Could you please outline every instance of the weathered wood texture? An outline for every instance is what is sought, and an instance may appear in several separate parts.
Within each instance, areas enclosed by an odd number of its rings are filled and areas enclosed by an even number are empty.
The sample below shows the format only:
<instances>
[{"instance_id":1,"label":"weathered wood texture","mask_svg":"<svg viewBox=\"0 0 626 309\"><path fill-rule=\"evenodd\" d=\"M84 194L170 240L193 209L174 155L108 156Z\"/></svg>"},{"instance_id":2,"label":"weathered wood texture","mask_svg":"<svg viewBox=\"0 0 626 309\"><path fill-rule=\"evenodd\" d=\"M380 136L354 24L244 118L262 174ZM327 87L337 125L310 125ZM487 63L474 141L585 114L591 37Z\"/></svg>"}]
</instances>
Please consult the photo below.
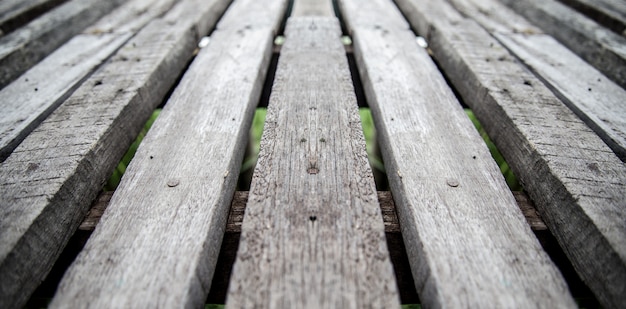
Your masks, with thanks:
<instances>
[{"instance_id":1,"label":"weathered wood texture","mask_svg":"<svg viewBox=\"0 0 626 309\"><path fill-rule=\"evenodd\" d=\"M588 125L594 130L622 161L626 161L626 91L565 48L559 44L551 37L543 35L496 34L497 39L518 57L571 109Z\"/></svg>"},{"instance_id":2,"label":"weathered wood texture","mask_svg":"<svg viewBox=\"0 0 626 309\"><path fill-rule=\"evenodd\" d=\"M381 0L364 3L351 0L342 0L341 7L354 41L355 55L369 104L376 122L378 136L393 194L416 287L424 307L480 308L527 307L573 307L574 303L561 276L531 231L486 146L426 51L418 46L414 35L400 13L390 1Z\"/></svg>"},{"instance_id":3,"label":"weathered wood texture","mask_svg":"<svg viewBox=\"0 0 626 309\"><path fill-rule=\"evenodd\" d=\"M0 117L0 161L4 161L23 139L42 121L51 113L101 64L151 20L160 15L172 7L174 0L136 0L127 2L69 41L17 79L0 91L0 106L2 110Z\"/></svg>"},{"instance_id":4,"label":"weathered wood texture","mask_svg":"<svg viewBox=\"0 0 626 309\"><path fill-rule=\"evenodd\" d=\"M595 67L622 87L626 89L626 37L621 36L605 28L568 7L554 0L500 0L541 28Z\"/></svg>"},{"instance_id":5,"label":"weathered wood texture","mask_svg":"<svg viewBox=\"0 0 626 309\"><path fill-rule=\"evenodd\" d=\"M75 35L123 2L123 0L111 0L107 1L95 0L71 0L36 19L20 29L0 38L0 88L5 86L61 45Z\"/></svg>"},{"instance_id":6,"label":"weathered wood texture","mask_svg":"<svg viewBox=\"0 0 626 309\"><path fill-rule=\"evenodd\" d=\"M399 299L389 254L386 247L383 221L378 204L373 175L369 166L352 82L345 52L340 40L341 32L338 20L333 17L291 17L287 23L285 44L282 48L266 119L258 162L253 177L250 194L242 227L241 241L229 288L227 308L388 308L399 307Z\"/></svg>"},{"instance_id":7,"label":"weathered wood texture","mask_svg":"<svg viewBox=\"0 0 626 309\"><path fill-rule=\"evenodd\" d=\"M227 221L225 233L240 233L249 193L248 191L236 191L233 197ZM395 209L395 205L390 191L378 191L378 201L380 206L386 233L400 233L400 226ZM80 225L79 229L83 231L93 231L99 222L113 195L113 191L107 191L101 193L91 207L88 213ZM535 231L542 231L548 229L538 214L533 203L525 193L521 191L514 191L513 194L518 205L531 229Z\"/></svg>"},{"instance_id":8,"label":"weathered wood texture","mask_svg":"<svg viewBox=\"0 0 626 309\"><path fill-rule=\"evenodd\" d=\"M94 233L62 281L50 307L76 307L88 303L90 307L152 308L157 307L202 307L208 293L219 251L253 113L259 98L272 51L272 41L286 9L286 1L239 0L233 4L211 36L210 44L200 51L141 145Z\"/></svg>"},{"instance_id":9,"label":"weathered wood texture","mask_svg":"<svg viewBox=\"0 0 626 309\"><path fill-rule=\"evenodd\" d=\"M623 162L626 158L626 91L577 56L550 36L537 32L529 22L509 9L497 0L449 0L459 11L475 20L495 37L513 54L532 70L537 77L605 141Z\"/></svg>"},{"instance_id":10,"label":"weathered wood texture","mask_svg":"<svg viewBox=\"0 0 626 309\"><path fill-rule=\"evenodd\" d=\"M331 0L298 0L294 1L294 5L291 14L292 17L301 16L335 16L334 9Z\"/></svg>"},{"instance_id":11,"label":"weathered wood texture","mask_svg":"<svg viewBox=\"0 0 626 309\"><path fill-rule=\"evenodd\" d=\"M446 3L421 0L396 0L420 34L428 38L430 47L436 59L466 103L470 106L506 159L535 203L547 225L558 240L582 278L606 307L624 307L626 291L626 211L626 167L596 135L492 37L473 21L464 18Z\"/></svg>"},{"instance_id":12,"label":"weathered wood texture","mask_svg":"<svg viewBox=\"0 0 626 309\"><path fill-rule=\"evenodd\" d=\"M558 0L561 2L566 4L593 19L608 28L623 36L626 36L626 2L622 0Z\"/></svg>"},{"instance_id":13,"label":"weathered wood texture","mask_svg":"<svg viewBox=\"0 0 626 309\"><path fill-rule=\"evenodd\" d=\"M0 36L8 33L27 23L33 19L67 0L4 0L0 2Z\"/></svg>"},{"instance_id":14,"label":"weathered wood texture","mask_svg":"<svg viewBox=\"0 0 626 309\"><path fill-rule=\"evenodd\" d=\"M65 244L84 216L90 204L153 110L163 99L192 55L200 36L208 32L227 5L227 1L188 0L180 2L161 18L154 20L124 46L18 146L9 158L0 165L0 203L0 244L0 307L19 307L47 273Z\"/></svg>"}]
</instances>

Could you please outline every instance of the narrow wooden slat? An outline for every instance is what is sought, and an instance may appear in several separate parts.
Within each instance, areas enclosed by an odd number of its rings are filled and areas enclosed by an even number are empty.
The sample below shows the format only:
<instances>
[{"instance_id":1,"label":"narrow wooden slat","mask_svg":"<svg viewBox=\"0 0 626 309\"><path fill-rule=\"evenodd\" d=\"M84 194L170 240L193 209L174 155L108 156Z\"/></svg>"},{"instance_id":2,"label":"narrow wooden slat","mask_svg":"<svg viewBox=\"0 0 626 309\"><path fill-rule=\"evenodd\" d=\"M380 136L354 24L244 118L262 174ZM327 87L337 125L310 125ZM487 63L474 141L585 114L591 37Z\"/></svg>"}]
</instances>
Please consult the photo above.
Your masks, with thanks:
<instances>
[{"instance_id":1,"label":"narrow wooden slat","mask_svg":"<svg viewBox=\"0 0 626 309\"><path fill-rule=\"evenodd\" d=\"M626 90L624 90L551 37L533 30L523 31L533 27L530 23L496 0L452 0L453 5L464 14L474 19L493 35L525 64L565 103L609 145L622 161L626 160Z\"/></svg>"},{"instance_id":2,"label":"narrow wooden slat","mask_svg":"<svg viewBox=\"0 0 626 309\"><path fill-rule=\"evenodd\" d=\"M335 16L332 1L320 0L296 0L294 4L292 11L291 16Z\"/></svg>"},{"instance_id":3,"label":"narrow wooden slat","mask_svg":"<svg viewBox=\"0 0 626 309\"><path fill-rule=\"evenodd\" d=\"M0 91L0 106L2 110L0 117L0 161L4 161L23 139L79 86L83 80L153 18L162 14L173 6L175 0L135 0L126 3L65 44L6 87Z\"/></svg>"},{"instance_id":4,"label":"narrow wooden slat","mask_svg":"<svg viewBox=\"0 0 626 309\"><path fill-rule=\"evenodd\" d=\"M626 91L562 46L556 43L552 37L541 35L530 35L510 34L496 34L497 39L517 56L539 76L553 92L588 125L594 130L622 161L626 161Z\"/></svg>"},{"instance_id":5,"label":"narrow wooden slat","mask_svg":"<svg viewBox=\"0 0 626 309\"><path fill-rule=\"evenodd\" d=\"M391 2L385 0L371 1L366 4L352 0L342 0L342 13L349 22L357 61L370 107L374 117L387 172L395 199L400 224L418 294L424 307L446 307L455 308L572 307L574 303L561 276L531 231L487 148L459 103L425 50L419 47L407 23L399 24L403 17Z\"/></svg>"},{"instance_id":6,"label":"narrow wooden slat","mask_svg":"<svg viewBox=\"0 0 626 309\"><path fill-rule=\"evenodd\" d=\"M72 37L123 2L125 0L111 0L107 1L95 0L71 0L6 36L0 38L0 88L5 86Z\"/></svg>"},{"instance_id":7,"label":"narrow wooden slat","mask_svg":"<svg viewBox=\"0 0 626 309\"><path fill-rule=\"evenodd\" d=\"M272 42L286 7L286 1L239 0L234 3L211 36L210 44L199 53L142 143L94 233L61 282L51 307L76 307L86 303L91 307L153 308L158 307L202 307L208 293L242 159L253 113L259 98L272 51Z\"/></svg>"},{"instance_id":8,"label":"narrow wooden slat","mask_svg":"<svg viewBox=\"0 0 626 309\"><path fill-rule=\"evenodd\" d=\"M8 159L0 165L0 219L0 307L20 307L47 273L65 244L84 216L90 204L153 110L163 99L192 55L200 36L208 31L228 5L227 1L188 0L181 2L164 16L152 22L143 29L98 70L69 98L20 144Z\"/></svg>"},{"instance_id":9,"label":"narrow wooden slat","mask_svg":"<svg viewBox=\"0 0 626 309\"><path fill-rule=\"evenodd\" d=\"M243 223L240 245L229 288L227 308L399 308L399 298L389 254L386 246L383 221L378 203L373 175L369 167L356 101L344 48L340 41L341 33L340 26L336 17L290 17L285 32L286 42L282 47L263 134L258 162L254 174Z\"/></svg>"},{"instance_id":10,"label":"narrow wooden slat","mask_svg":"<svg viewBox=\"0 0 626 309\"><path fill-rule=\"evenodd\" d=\"M8 33L23 25L39 15L54 7L68 0L2 0L0 3L0 35Z\"/></svg>"},{"instance_id":11,"label":"narrow wooden slat","mask_svg":"<svg viewBox=\"0 0 626 309\"><path fill-rule=\"evenodd\" d=\"M540 27L547 33L553 36L559 41L595 67L622 87L626 89L626 37L621 36L605 28L568 7L554 0L500 0Z\"/></svg>"},{"instance_id":12,"label":"narrow wooden slat","mask_svg":"<svg viewBox=\"0 0 626 309\"><path fill-rule=\"evenodd\" d=\"M626 35L626 2L622 0L559 0L562 2L577 10L593 19L603 25L622 35Z\"/></svg>"},{"instance_id":13,"label":"narrow wooden slat","mask_svg":"<svg viewBox=\"0 0 626 309\"><path fill-rule=\"evenodd\" d=\"M561 245L580 275L605 307L622 307L626 293L626 202L626 167L596 135L492 37L472 20L465 19L446 3L421 0L396 0L421 35L429 38L429 46L450 80L481 122L520 180L539 210L544 220Z\"/></svg>"}]
</instances>

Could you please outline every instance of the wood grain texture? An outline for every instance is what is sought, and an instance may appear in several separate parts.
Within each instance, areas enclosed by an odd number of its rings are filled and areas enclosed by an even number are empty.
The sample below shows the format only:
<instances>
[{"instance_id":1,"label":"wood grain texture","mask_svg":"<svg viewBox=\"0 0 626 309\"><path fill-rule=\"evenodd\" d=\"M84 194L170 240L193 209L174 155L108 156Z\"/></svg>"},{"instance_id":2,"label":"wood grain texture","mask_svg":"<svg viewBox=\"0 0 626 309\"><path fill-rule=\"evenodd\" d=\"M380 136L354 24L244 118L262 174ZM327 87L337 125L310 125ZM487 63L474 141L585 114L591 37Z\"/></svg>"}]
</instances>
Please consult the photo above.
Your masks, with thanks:
<instances>
[{"instance_id":1,"label":"wood grain texture","mask_svg":"<svg viewBox=\"0 0 626 309\"><path fill-rule=\"evenodd\" d=\"M541 28L595 67L622 87L626 89L626 37L616 34L568 7L554 0L500 0Z\"/></svg>"},{"instance_id":2,"label":"wood grain texture","mask_svg":"<svg viewBox=\"0 0 626 309\"><path fill-rule=\"evenodd\" d=\"M523 17L501 2L497 0L447 0L453 7L464 15L475 20L483 27L491 33L521 33L529 35L534 34L543 34L542 30L531 23ZM453 14L458 15L458 12Z\"/></svg>"},{"instance_id":3,"label":"wood grain texture","mask_svg":"<svg viewBox=\"0 0 626 309\"><path fill-rule=\"evenodd\" d=\"M626 2L622 0L560 0L560 2L564 3L573 8L593 19L599 23L621 35L626 37Z\"/></svg>"},{"instance_id":4,"label":"wood grain texture","mask_svg":"<svg viewBox=\"0 0 626 309\"><path fill-rule=\"evenodd\" d=\"M605 141L623 162L626 158L626 91L551 37L533 30L533 26L526 20L496 0L449 0L459 11L475 20L496 38L513 54L529 67L537 77Z\"/></svg>"},{"instance_id":5,"label":"wood grain texture","mask_svg":"<svg viewBox=\"0 0 626 309\"><path fill-rule=\"evenodd\" d=\"M10 32L27 23L33 19L67 0L4 0L0 2L0 36Z\"/></svg>"},{"instance_id":6,"label":"wood grain texture","mask_svg":"<svg viewBox=\"0 0 626 309\"><path fill-rule=\"evenodd\" d=\"M23 139L56 108L99 66L152 19L162 14L173 6L175 0L135 0L126 3L98 21L97 23L73 38L10 84L0 91L0 107L3 111L0 115L0 161L4 161Z\"/></svg>"},{"instance_id":7,"label":"wood grain texture","mask_svg":"<svg viewBox=\"0 0 626 309\"><path fill-rule=\"evenodd\" d=\"M366 4L352 0L342 0L342 13L349 22L355 48L355 55L365 90L375 121L380 144L417 290L424 307L476 308L533 307L573 307L574 303L561 276L531 231L487 148L439 71L425 50L419 47L407 23L397 23L403 16L389 0L370 1Z\"/></svg>"},{"instance_id":8,"label":"wood grain texture","mask_svg":"<svg viewBox=\"0 0 626 309\"><path fill-rule=\"evenodd\" d=\"M258 162L253 177L250 194L242 227L241 241L229 288L227 308L388 308L399 307L399 298L389 254L386 246L383 221L378 204L373 175L369 166L355 96L345 52L340 40L341 32L338 20L333 17L292 17L288 20L285 34L286 42L282 48L266 119Z\"/></svg>"},{"instance_id":9,"label":"wood grain texture","mask_svg":"<svg viewBox=\"0 0 626 309\"><path fill-rule=\"evenodd\" d=\"M335 16L332 1L328 0L298 0L294 1L294 5L291 14L292 17L311 16L329 16L327 17Z\"/></svg>"},{"instance_id":10,"label":"wood grain texture","mask_svg":"<svg viewBox=\"0 0 626 309\"><path fill-rule=\"evenodd\" d=\"M230 208L225 231L227 233L240 233L244 215L249 195L249 191L235 191ZM400 233L400 227L395 208L395 204L390 191L378 191L378 201L380 206L386 233ZM105 210L110 202L113 192L106 191L101 193L91 207L88 213L81 223L79 229L83 231L93 231L99 222ZM521 191L514 191L513 193L519 208L520 208L532 230L537 231L542 231L548 229L538 214L533 203L527 195Z\"/></svg>"},{"instance_id":11,"label":"wood grain texture","mask_svg":"<svg viewBox=\"0 0 626 309\"><path fill-rule=\"evenodd\" d=\"M239 0L233 4L216 30L212 33L210 44L200 51L137 151L96 230L64 278L51 305L52 308L75 307L88 303L90 307L109 308L201 307L208 294L223 235L227 217L240 168L253 113L259 98L272 51L272 41L286 6L286 1Z\"/></svg>"},{"instance_id":12,"label":"wood grain texture","mask_svg":"<svg viewBox=\"0 0 626 309\"><path fill-rule=\"evenodd\" d=\"M94 0L71 0L36 19L18 30L0 38L0 88L5 86L75 35L123 2L125 0L112 0L108 1Z\"/></svg>"},{"instance_id":13,"label":"wood grain texture","mask_svg":"<svg viewBox=\"0 0 626 309\"><path fill-rule=\"evenodd\" d=\"M496 34L496 38L521 60L525 64L571 109L588 125L594 130L622 161L626 161L626 91L557 42L551 37L542 35Z\"/></svg>"},{"instance_id":14,"label":"wood grain texture","mask_svg":"<svg viewBox=\"0 0 626 309\"><path fill-rule=\"evenodd\" d=\"M47 273L65 244L84 216L90 204L153 110L162 100L192 55L201 34L208 32L229 2L223 1L190 0L179 3L163 17L153 21L125 45L103 66L99 69L69 98L20 144L8 159L0 165L0 202L0 279L0 307L20 307Z\"/></svg>"},{"instance_id":15,"label":"wood grain texture","mask_svg":"<svg viewBox=\"0 0 626 309\"><path fill-rule=\"evenodd\" d=\"M414 25L426 25L426 29L418 29L421 34L429 38L429 46L439 63L466 103L470 106L517 176L539 210L542 217L559 242L580 275L594 292L603 305L610 308L624 306L626 291L626 204L626 167L600 139L502 46L474 21L463 18L443 2L434 3L423 0L396 0Z\"/></svg>"}]
</instances>

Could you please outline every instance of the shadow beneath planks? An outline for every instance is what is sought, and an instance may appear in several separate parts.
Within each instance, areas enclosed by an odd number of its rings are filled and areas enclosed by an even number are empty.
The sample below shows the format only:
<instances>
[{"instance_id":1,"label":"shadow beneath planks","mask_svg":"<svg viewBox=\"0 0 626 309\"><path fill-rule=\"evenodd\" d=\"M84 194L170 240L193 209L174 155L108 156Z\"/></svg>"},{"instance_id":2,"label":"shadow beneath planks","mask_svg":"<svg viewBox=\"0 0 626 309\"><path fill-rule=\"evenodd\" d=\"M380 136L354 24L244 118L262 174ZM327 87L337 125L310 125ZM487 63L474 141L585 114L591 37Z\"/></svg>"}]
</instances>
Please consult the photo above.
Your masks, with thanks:
<instances>
[{"instance_id":1,"label":"shadow beneath planks","mask_svg":"<svg viewBox=\"0 0 626 309\"><path fill-rule=\"evenodd\" d=\"M31 297L25 308L45 308L52 298L63 275L86 243L110 199L113 192L103 192L93 205L92 209L81 226L72 237L51 271ZM598 301L576 272L550 231L542 227L544 223L536 221L541 219L537 217L533 207L524 194L515 192L515 195L530 225L542 246L562 273L569 287L570 291L580 307L589 308L600 308ZM221 246L220 253L210 291L205 301L209 304L225 304L229 281L239 242L242 222L248 195L246 191L237 191L233 199L224 237ZM399 224L395 212L395 206L390 192L379 192L379 200L385 225L386 238L392 261L401 298L401 304L415 304L420 302L415 287Z\"/></svg>"}]
</instances>

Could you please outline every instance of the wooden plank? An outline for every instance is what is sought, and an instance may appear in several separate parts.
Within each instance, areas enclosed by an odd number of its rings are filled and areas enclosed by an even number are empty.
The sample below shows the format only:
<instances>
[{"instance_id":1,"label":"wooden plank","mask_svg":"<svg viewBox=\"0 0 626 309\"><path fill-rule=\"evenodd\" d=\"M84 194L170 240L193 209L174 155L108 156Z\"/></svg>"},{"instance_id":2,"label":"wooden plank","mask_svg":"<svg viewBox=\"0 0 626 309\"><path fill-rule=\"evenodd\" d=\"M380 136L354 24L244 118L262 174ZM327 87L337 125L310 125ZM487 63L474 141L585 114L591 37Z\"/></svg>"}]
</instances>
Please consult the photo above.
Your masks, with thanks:
<instances>
[{"instance_id":1,"label":"wooden plank","mask_svg":"<svg viewBox=\"0 0 626 309\"><path fill-rule=\"evenodd\" d=\"M402 20L402 14L387 0L371 1L366 4L352 0L342 0L342 13L349 22L357 60L366 95L376 123L379 140L392 190L417 291L424 307L474 308L535 307L571 307L575 305L560 274L531 231L486 146L426 51L419 47L408 24L400 24L393 21Z\"/></svg>"},{"instance_id":2,"label":"wooden plank","mask_svg":"<svg viewBox=\"0 0 626 309\"><path fill-rule=\"evenodd\" d=\"M429 38L429 46L440 65L465 101L471 108L520 180L539 210L542 217L565 251L580 275L605 307L624 307L623 301L626 294L626 204L626 167L598 137L490 35L472 20L465 19L446 3L421 0L397 0L399 5L414 26L426 26L417 30L422 35Z\"/></svg>"},{"instance_id":3,"label":"wooden plank","mask_svg":"<svg viewBox=\"0 0 626 309\"><path fill-rule=\"evenodd\" d=\"M201 307L208 294L223 235L229 208L237 180L253 113L259 98L272 51L272 43L287 4L283 1L244 0L235 2L211 36L210 44L201 50L139 148L93 235L64 278L51 305L52 308L78 306L88 303L90 307Z\"/></svg>"},{"instance_id":4,"label":"wooden plank","mask_svg":"<svg viewBox=\"0 0 626 309\"><path fill-rule=\"evenodd\" d=\"M94 0L71 0L6 36L0 37L0 88L5 86L83 29L121 4L125 0L112 0L108 1Z\"/></svg>"},{"instance_id":5,"label":"wooden plank","mask_svg":"<svg viewBox=\"0 0 626 309\"><path fill-rule=\"evenodd\" d=\"M331 1L323 0L298 0L294 2L292 11L291 16L335 16L334 9Z\"/></svg>"},{"instance_id":6,"label":"wooden plank","mask_svg":"<svg viewBox=\"0 0 626 309\"><path fill-rule=\"evenodd\" d=\"M25 73L19 78L0 91L0 104L3 112L0 116L0 161L4 161L23 139L56 108L98 67L153 18L162 14L173 6L175 0L135 0L126 3L72 39Z\"/></svg>"},{"instance_id":7,"label":"wooden plank","mask_svg":"<svg viewBox=\"0 0 626 309\"><path fill-rule=\"evenodd\" d=\"M0 2L0 36L12 31L27 23L33 19L67 0L4 0Z\"/></svg>"},{"instance_id":8,"label":"wooden plank","mask_svg":"<svg viewBox=\"0 0 626 309\"><path fill-rule=\"evenodd\" d=\"M449 0L448 2L456 9L464 15L475 20L491 33L522 33L527 35L538 34L543 34L543 31L532 24L527 20L505 5L497 0Z\"/></svg>"},{"instance_id":9,"label":"wooden plank","mask_svg":"<svg viewBox=\"0 0 626 309\"><path fill-rule=\"evenodd\" d=\"M551 37L543 35L530 35L511 34L496 34L497 39L518 57L571 109L588 125L594 130L622 161L626 161L626 91L579 58L563 46L559 44Z\"/></svg>"},{"instance_id":10,"label":"wooden plank","mask_svg":"<svg viewBox=\"0 0 626 309\"><path fill-rule=\"evenodd\" d=\"M0 200L2 204L0 208L0 273L0 307L20 307L47 273L65 244L84 216L90 204L153 110L163 99L192 55L200 36L206 34L229 3L225 1L187 0L178 4L164 16L151 22L113 56L105 65L100 68L69 98L20 144L8 159L0 165Z\"/></svg>"},{"instance_id":11,"label":"wooden plank","mask_svg":"<svg viewBox=\"0 0 626 309\"><path fill-rule=\"evenodd\" d=\"M622 103L626 101L626 91L614 83L551 37L534 31L530 23L496 0L451 0L452 4L462 13L474 19L493 35L517 57L533 71L544 83L554 93L605 141L622 161L626 160L626 106Z\"/></svg>"},{"instance_id":12,"label":"wooden plank","mask_svg":"<svg viewBox=\"0 0 626 309\"><path fill-rule=\"evenodd\" d=\"M621 36L605 28L568 7L554 0L500 0L543 29L546 33L551 35L592 65L623 88L626 88L626 37Z\"/></svg>"},{"instance_id":13,"label":"wooden plank","mask_svg":"<svg viewBox=\"0 0 626 309\"><path fill-rule=\"evenodd\" d=\"M593 19L606 27L623 36L626 36L626 2L622 0L559 0L562 2Z\"/></svg>"},{"instance_id":14,"label":"wooden plank","mask_svg":"<svg viewBox=\"0 0 626 309\"><path fill-rule=\"evenodd\" d=\"M344 48L340 41L341 29L336 17L290 17L285 31L286 41L282 48L268 109L259 157L254 173L243 223L240 244L229 288L226 307L237 308L388 308L399 307L399 298L389 254L386 247L383 221L378 204L373 175L369 166L356 101Z\"/></svg>"}]
</instances>

